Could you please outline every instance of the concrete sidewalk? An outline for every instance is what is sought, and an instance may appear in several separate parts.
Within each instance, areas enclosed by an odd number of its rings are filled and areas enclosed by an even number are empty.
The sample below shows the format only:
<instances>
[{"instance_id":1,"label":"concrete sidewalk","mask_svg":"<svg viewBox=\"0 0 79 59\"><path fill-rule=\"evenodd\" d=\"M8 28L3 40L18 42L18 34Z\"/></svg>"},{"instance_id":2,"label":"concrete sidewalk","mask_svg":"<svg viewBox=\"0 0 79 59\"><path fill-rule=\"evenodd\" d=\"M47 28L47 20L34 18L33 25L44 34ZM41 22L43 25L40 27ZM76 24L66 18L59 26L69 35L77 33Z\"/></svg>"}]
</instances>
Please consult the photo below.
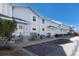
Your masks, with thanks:
<instances>
[{"instance_id":1,"label":"concrete sidewalk","mask_svg":"<svg viewBox=\"0 0 79 59\"><path fill-rule=\"evenodd\" d=\"M76 50L74 56L79 56L79 39L77 42Z\"/></svg>"},{"instance_id":2,"label":"concrete sidewalk","mask_svg":"<svg viewBox=\"0 0 79 59\"><path fill-rule=\"evenodd\" d=\"M25 49L22 48L25 47L37 44L42 43L43 43L55 40L60 39L71 39L69 38L46 38L44 39L33 41L29 41L25 40L22 42L21 42L14 44L14 45L22 50L27 53L28 52L29 55L36 55L32 53L27 50L27 52ZM76 51L78 50L76 50L74 55L76 55ZM68 51L65 52L69 51L67 50L69 48L65 49ZM68 44L67 48L69 46ZM70 51L70 46L69 49ZM72 49L72 48L71 47L71 49Z\"/></svg>"},{"instance_id":3,"label":"concrete sidewalk","mask_svg":"<svg viewBox=\"0 0 79 59\"><path fill-rule=\"evenodd\" d=\"M24 40L25 41L17 43L14 45L21 47L23 47L36 44L47 42L54 40L57 40L57 38L52 39L46 38L45 39L33 41L28 41L28 42Z\"/></svg>"},{"instance_id":4,"label":"concrete sidewalk","mask_svg":"<svg viewBox=\"0 0 79 59\"><path fill-rule=\"evenodd\" d=\"M77 37L73 37L69 40L76 41L77 42L76 49L75 47L74 55L71 56L79 56L79 36L75 36Z\"/></svg>"},{"instance_id":5,"label":"concrete sidewalk","mask_svg":"<svg viewBox=\"0 0 79 59\"><path fill-rule=\"evenodd\" d=\"M70 39L68 38L47 38L43 39L32 41L23 40L23 41L15 44L16 46L23 47L36 44L47 42L54 40L61 39Z\"/></svg>"}]
</instances>

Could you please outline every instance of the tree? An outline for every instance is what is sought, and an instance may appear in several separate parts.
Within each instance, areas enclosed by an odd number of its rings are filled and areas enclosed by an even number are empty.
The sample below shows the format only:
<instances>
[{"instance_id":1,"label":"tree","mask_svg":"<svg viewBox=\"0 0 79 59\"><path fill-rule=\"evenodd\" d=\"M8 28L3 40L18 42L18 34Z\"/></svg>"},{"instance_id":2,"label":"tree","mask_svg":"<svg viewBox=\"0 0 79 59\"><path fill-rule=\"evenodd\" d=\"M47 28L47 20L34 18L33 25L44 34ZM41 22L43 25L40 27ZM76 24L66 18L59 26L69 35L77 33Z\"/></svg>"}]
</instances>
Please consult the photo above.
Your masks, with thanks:
<instances>
[{"instance_id":1,"label":"tree","mask_svg":"<svg viewBox=\"0 0 79 59\"><path fill-rule=\"evenodd\" d=\"M5 44L3 45L7 44L7 42L11 40L12 34L15 30L17 25L16 26L16 21L14 20L8 20L0 18L0 37L3 37L5 40Z\"/></svg>"}]
</instances>

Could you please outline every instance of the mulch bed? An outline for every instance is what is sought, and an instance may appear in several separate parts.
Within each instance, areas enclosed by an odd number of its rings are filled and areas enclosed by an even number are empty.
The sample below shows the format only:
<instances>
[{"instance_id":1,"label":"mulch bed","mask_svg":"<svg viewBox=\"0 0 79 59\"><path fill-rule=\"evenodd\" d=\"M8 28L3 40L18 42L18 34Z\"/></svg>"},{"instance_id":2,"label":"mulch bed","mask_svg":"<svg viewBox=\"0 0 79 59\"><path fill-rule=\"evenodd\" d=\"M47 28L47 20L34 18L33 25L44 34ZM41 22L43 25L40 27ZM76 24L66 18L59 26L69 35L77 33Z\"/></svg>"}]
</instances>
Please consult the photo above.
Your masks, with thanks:
<instances>
[{"instance_id":1,"label":"mulch bed","mask_svg":"<svg viewBox=\"0 0 79 59\"><path fill-rule=\"evenodd\" d=\"M4 47L3 49L1 46L0 51L0 56L24 56L25 54L23 51L17 48L8 48Z\"/></svg>"}]
</instances>

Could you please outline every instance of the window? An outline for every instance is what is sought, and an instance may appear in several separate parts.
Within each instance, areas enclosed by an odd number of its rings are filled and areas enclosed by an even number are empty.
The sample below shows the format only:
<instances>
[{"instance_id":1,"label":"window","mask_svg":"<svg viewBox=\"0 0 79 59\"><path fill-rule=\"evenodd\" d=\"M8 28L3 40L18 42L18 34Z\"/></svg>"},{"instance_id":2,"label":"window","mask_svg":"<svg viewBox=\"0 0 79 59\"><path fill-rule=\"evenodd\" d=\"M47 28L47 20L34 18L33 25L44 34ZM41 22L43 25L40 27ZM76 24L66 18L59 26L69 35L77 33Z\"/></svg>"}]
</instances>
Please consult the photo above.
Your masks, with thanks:
<instances>
[{"instance_id":1,"label":"window","mask_svg":"<svg viewBox=\"0 0 79 59\"><path fill-rule=\"evenodd\" d=\"M34 30L36 30L36 28L31 29Z\"/></svg>"},{"instance_id":2,"label":"window","mask_svg":"<svg viewBox=\"0 0 79 59\"><path fill-rule=\"evenodd\" d=\"M19 25L19 29L22 29L22 27L23 26Z\"/></svg>"},{"instance_id":3,"label":"window","mask_svg":"<svg viewBox=\"0 0 79 59\"><path fill-rule=\"evenodd\" d=\"M36 21L36 17L34 15L33 17L33 21Z\"/></svg>"},{"instance_id":4,"label":"window","mask_svg":"<svg viewBox=\"0 0 79 59\"><path fill-rule=\"evenodd\" d=\"M45 20L43 18L42 21L43 25L45 22Z\"/></svg>"},{"instance_id":5,"label":"window","mask_svg":"<svg viewBox=\"0 0 79 59\"><path fill-rule=\"evenodd\" d=\"M42 32L43 31L46 29L42 28Z\"/></svg>"}]
</instances>

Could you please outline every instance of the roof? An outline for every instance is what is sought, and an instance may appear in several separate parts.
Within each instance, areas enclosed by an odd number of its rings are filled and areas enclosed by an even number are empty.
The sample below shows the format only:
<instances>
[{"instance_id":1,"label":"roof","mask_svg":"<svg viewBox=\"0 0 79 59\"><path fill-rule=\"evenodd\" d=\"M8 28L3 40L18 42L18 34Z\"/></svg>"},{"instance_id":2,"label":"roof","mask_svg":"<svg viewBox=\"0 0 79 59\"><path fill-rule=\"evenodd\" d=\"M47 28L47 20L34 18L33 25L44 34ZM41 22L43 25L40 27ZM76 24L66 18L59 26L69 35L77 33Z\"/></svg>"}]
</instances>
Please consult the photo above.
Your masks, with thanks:
<instances>
[{"instance_id":1,"label":"roof","mask_svg":"<svg viewBox=\"0 0 79 59\"><path fill-rule=\"evenodd\" d=\"M21 21L28 22L28 21L18 18L14 17L12 17L2 14L0 14L1 17L4 17L12 19L16 19Z\"/></svg>"},{"instance_id":2,"label":"roof","mask_svg":"<svg viewBox=\"0 0 79 59\"><path fill-rule=\"evenodd\" d=\"M30 22L19 18L12 17L14 18L12 19L17 19L15 21L19 23L22 23L25 24Z\"/></svg>"},{"instance_id":3,"label":"roof","mask_svg":"<svg viewBox=\"0 0 79 59\"><path fill-rule=\"evenodd\" d=\"M15 3L9 3L10 5L15 6Z\"/></svg>"},{"instance_id":4,"label":"roof","mask_svg":"<svg viewBox=\"0 0 79 59\"><path fill-rule=\"evenodd\" d=\"M9 18L13 18L12 17L2 14L0 14L0 16Z\"/></svg>"},{"instance_id":5,"label":"roof","mask_svg":"<svg viewBox=\"0 0 79 59\"><path fill-rule=\"evenodd\" d=\"M13 6L16 7L27 8L28 8L34 12L34 13L40 17L45 18L43 19L47 19L47 18L40 15L38 15L40 14L36 12L32 7L28 6ZM62 23L54 20L50 20L48 21L52 21L58 24L62 24Z\"/></svg>"},{"instance_id":6,"label":"roof","mask_svg":"<svg viewBox=\"0 0 79 59\"><path fill-rule=\"evenodd\" d=\"M32 11L38 16L40 16L32 7L28 6L13 6L15 7L26 8L28 8Z\"/></svg>"},{"instance_id":7,"label":"roof","mask_svg":"<svg viewBox=\"0 0 79 59\"><path fill-rule=\"evenodd\" d=\"M28 21L18 18L14 17L11 18L15 19L19 19L17 20L28 22Z\"/></svg>"},{"instance_id":8,"label":"roof","mask_svg":"<svg viewBox=\"0 0 79 59\"><path fill-rule=\"evenodd\" d=\"M52 21L59 24L63 24L61 22L53 20L50 21Z\"/></svg>"},{"instance_id":9,"label":"roof","mask_svg":"<svg viewBox=\"0 0 79 59\"><path fill-rule=\"evenodd\" d=\"M24 8L28 8L34 12L34 13L40 17L45 19L46 20L53 22L57 24L64 24L58 21L47 18L42 16L37 12L30 6L15 6L14 4L14 7L19 7Z\"/></svg>"},{"instance_id":10,"label":"roof","mask_svg":"<svg viewBox=\"0 0 79 59\"><path fill-rule=\"evenodd\" d=\"M51 21L49 22L53 22L57 24L63 24L61 22L57 21L56 21L52 19L47 18L46 20Z\"/></svg>"}]
</instances>

